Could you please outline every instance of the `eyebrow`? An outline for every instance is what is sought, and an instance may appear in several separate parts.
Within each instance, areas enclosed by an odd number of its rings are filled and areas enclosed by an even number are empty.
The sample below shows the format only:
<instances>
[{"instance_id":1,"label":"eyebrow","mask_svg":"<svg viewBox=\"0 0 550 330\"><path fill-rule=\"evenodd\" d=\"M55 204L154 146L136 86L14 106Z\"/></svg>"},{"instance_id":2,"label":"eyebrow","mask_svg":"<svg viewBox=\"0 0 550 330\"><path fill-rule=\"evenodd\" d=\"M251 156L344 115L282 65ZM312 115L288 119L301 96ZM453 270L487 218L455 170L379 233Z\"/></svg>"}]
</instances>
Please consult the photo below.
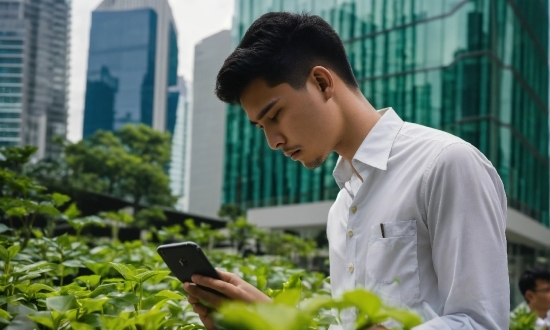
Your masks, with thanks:
<instances>
[{"instance_id":1,"label":"eyebrow","mask_svg":"<svg viewBox=\"0 0 550 330\"><path fill-rule=\"evenodd\" d=\"M276 98L271 101L261 110L256 119L256 120L260 121L271 109L280 99L281 98ZM257 125L258 123L254 121L250 121L250 124L253 125Z\"/></svg>"}]
</instances>

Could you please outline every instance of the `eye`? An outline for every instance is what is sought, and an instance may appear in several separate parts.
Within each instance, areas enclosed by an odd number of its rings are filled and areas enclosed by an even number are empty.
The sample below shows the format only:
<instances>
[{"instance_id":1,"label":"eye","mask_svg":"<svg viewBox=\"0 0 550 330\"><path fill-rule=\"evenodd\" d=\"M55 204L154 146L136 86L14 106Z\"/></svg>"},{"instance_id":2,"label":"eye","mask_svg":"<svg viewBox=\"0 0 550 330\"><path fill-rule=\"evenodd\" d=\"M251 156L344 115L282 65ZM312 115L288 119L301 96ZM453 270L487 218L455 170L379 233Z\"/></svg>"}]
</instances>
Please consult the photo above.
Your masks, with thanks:
<instances>
[{"instance_id":1,"label":"eye","mask_svg":"<svg viewBox=\"0 0 550 330\"><path fill-rule=\"evenodd\" d=\"M278 110L275 114L271 119L272 121L276 121L281 111L282 110Z\"/></svg>"},{"instance_id":2,"label":"eye","mask_svg":"<svg viewBox=\"0 0 550 330\"><path fill-rule=\"evenodd\" d=\"M256 125L256 127L262 130L263 130L263 126L259 125Z\"/></svg>"}]
</instances>

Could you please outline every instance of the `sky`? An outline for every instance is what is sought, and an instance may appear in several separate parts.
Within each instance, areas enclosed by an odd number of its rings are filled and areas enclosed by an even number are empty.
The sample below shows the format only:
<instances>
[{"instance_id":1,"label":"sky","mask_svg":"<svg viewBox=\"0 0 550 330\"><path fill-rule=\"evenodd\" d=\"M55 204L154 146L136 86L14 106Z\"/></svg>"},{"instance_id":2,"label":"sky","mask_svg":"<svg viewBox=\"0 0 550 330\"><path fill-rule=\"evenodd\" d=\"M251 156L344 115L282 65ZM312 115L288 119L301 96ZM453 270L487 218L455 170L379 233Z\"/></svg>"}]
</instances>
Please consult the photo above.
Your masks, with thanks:
<instances>
[{"instance_id":1,"label":"sky","mask_svg":"<svg viewBox=\"0 0 550 330\"><path fill-rule=\"evenodd\" d=\"M178 74L184 76L187 81L192 80L194 47L199 41L224 29L230 29L234 10L234 0L168 0L172 10L178 32L179 60ZM74 143L82 138L83 117L89 37L89 33L91 25L91 12L104 0L72 0L72 7L70 74L68 131L67 138Z\"/></svg>"}]
</instances>

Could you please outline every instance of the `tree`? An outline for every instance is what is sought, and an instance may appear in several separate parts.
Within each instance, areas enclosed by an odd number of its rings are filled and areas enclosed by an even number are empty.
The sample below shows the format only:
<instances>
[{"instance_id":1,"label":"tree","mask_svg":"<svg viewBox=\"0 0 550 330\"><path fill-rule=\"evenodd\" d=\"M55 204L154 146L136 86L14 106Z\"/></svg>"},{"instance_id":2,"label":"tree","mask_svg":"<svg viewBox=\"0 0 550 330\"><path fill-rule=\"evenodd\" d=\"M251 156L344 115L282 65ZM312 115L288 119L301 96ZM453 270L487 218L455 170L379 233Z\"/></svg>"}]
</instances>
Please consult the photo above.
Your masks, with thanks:
<instances>
[{"instance_id":1,"label":"tree","mask_svg":"<svg viewBox=\"0 0 550 330\"><path fill-rule=\"evenodd\" d=\"M77 143L65 142L64 147L64 155L62 163L58 164L50 160L41 162L34 167L34 171L38 176L46 177L49 169L54 171L58 177L48 179L63 183L75 189L102 193L130 200L136 209L140 204L172 207L177 198L171 195L169 184L169 179L164 171L170 159L170 134L159 132L143 124L135 125L129 124L114 132L100 131Z\"/></svg>"},{"instance_id":2,"label":"tree","mask_svg":"<svg viewBox=\"0 0 550 330\"><path fill-rule=\"evenodd\" d=\"M234 222L235 221L241 217L245 215L243 211L237 205L229 203L227 203L222 206L218 212L218 216L221 218L227 218Z\"/></svg>"}]
</instances>

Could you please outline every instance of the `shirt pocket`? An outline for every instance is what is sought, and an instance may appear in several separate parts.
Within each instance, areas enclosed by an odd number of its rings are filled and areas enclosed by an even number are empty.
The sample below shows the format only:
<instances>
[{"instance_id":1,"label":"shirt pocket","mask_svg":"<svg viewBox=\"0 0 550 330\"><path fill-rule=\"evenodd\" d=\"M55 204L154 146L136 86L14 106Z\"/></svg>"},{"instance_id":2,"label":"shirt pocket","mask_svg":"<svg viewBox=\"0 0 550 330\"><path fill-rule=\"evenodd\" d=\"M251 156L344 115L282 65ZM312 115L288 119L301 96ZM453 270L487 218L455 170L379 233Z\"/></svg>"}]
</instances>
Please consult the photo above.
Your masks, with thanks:
<instances>
[{"instance_id":1,"label":"shirt pocket","mask_svg":"<svg viewBox=\"0 0 550 330\"><path fill-rule=\"evenodd\" d=\"M371 290L379 295L386 303L398 306L411 303L419 299L420 293L420 285L417 252L417 233L416 220L408 220L383 223L384 237L382 237L382 230L380 224L371 226L366 262L366 288Z\"/></svg>"}]
</instances>

